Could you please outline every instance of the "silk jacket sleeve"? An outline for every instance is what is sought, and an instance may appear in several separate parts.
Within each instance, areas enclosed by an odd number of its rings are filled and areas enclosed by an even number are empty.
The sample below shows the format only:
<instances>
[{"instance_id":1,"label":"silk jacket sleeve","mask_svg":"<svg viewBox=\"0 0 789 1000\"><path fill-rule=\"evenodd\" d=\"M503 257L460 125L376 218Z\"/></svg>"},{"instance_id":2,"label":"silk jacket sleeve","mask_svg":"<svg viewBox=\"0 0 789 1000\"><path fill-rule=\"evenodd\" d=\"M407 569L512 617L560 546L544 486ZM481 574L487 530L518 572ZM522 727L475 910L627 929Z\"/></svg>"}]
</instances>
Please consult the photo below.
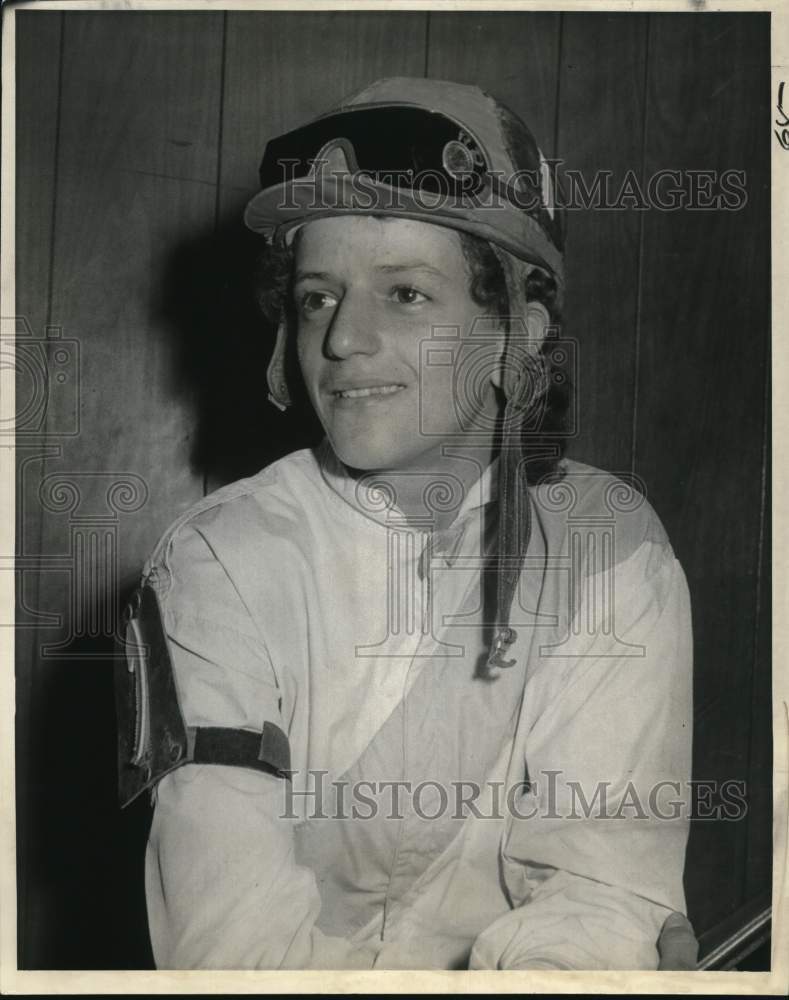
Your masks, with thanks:
<instances>
[{"instance_id":1,"label":"silk jacket sleeve","mask_svg":"<svg viewBox=\"0 0 789 1000\"><path fill-rule=\"evenodd\" d=\"M565 638L541 648L526 688L523 753L533 790L522 797L502 843L503 874L514 909L493 923L477 939L471 958L471 968L530 968L619 969L656 968L656 944L662 924L672 910L685 911L682 878L687 835L692 721L692 652L690 606L685 576L650 508L646 534L621 563L587 574ZM601 600L603 594L612 593L614 601Z\"/></svg>"},{"instance_id":2,"label":"silk jacket sleeve","mask_svg":"<svg viewBox=\"0 0 789 1000\"><path fill-rule=\"evenodd\" d=\"M160 968L257 968L350 967L354 961L342 939L326 936L312 926L321 906L312 872L294 862L291 821L283 817L285 780L243 768L188 764L165 777L156 788L154 814L146 856L146 892L150 931L156 964ZM182 527L150 574L160 598L182 713L188 725L222 726L260 731L264 722L273 722L287 733L294 693L287 677L275 674L263 640L232 583L196 527Z\"/></svg>"}]
</instances>

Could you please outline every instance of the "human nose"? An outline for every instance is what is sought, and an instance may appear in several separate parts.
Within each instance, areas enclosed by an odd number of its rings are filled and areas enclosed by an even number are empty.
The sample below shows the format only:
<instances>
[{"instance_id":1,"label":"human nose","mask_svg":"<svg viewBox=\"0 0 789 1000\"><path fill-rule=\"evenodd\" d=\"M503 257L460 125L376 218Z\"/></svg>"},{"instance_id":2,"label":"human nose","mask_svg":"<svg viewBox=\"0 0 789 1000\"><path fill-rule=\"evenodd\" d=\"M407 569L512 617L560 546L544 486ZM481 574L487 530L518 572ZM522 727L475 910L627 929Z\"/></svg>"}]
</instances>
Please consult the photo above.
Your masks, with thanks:
<instances>
[{"instance_id":1,"label":"human nose","mask_svg":"<svg viewBox=\"0 0 789 1000\"><path fill-rule=\"evenodd\" d=\"M333 360L342 360L354 354L375 354L380 345L377 318L375 308L369 301L361 297L346 294L333 315L325 340L325 350L327 357Z\"/></svg>"}]
</instances>

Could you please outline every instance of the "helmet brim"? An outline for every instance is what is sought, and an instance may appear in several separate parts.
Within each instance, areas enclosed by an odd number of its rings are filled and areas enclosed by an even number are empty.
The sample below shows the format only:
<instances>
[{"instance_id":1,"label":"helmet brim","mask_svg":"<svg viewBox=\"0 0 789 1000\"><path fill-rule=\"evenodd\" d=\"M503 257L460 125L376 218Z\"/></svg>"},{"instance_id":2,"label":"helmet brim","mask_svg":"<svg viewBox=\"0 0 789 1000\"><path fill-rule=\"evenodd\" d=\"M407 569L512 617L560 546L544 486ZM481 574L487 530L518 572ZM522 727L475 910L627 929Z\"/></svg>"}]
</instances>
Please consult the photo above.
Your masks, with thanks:
<instances>
[{"instance_id":1,"label":"helmet brim","mask_svg":"<svg viewBox=\"0 0 789 1000\"><path fill-rule=\"evenodd\" d=\"M471 233L499 246L521 259L543 268L552 273L560 289L564 283L562 256L545 235L537 221L515 206L473 197L454 199L436 193L395 187L356 175L334 175L293 181L265 189L254 196L245 207L244 220L247 227L274 242L284 242L289 232L309 221L321 218L349 215L371 215L410 219Z\"/></svg>"}]
</instances>

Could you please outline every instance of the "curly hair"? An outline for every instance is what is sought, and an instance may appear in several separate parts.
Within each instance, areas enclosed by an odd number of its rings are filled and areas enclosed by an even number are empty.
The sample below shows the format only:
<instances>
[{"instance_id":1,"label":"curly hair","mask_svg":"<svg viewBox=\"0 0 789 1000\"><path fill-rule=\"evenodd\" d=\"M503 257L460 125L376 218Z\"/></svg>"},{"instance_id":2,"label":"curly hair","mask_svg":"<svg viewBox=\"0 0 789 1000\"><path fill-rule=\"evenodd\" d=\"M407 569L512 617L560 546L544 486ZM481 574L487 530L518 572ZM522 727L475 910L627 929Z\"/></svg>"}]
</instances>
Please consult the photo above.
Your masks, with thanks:
<instances>
[{"instance_id":1,"label":"curly hair","mask_svg":"<svg viewBox=\"0 0 789 1000\"><path fill-rule=\"evenodd\" d=\"M551 360L552 344L547 340L541 347L542 362L549 376L538 430L524 431L524 446L527 480L532 484L558 475L558 465L564 453L566 438L566 416L569 404L569 382L566 372L558 369ZM506 317L509 313L509 301L504 274L498 259L488 241L470 233L458 231L470 279L469 291L474 302L491 315ZM290 314L293 307L292 284L294 253L293 248L274 244L266 246L258 257L255 273L255 289L258 306L269 322L276 326L284 312ZM557 292L555 280L544 271L534 268L526 279L526 299L544 304L554 328L560 325L561 318L557 306ZM292 357L287 365L290 374L296 374ZM304 399L303 393L297 392L299 398Z\"/></svg>"}]
</instances>

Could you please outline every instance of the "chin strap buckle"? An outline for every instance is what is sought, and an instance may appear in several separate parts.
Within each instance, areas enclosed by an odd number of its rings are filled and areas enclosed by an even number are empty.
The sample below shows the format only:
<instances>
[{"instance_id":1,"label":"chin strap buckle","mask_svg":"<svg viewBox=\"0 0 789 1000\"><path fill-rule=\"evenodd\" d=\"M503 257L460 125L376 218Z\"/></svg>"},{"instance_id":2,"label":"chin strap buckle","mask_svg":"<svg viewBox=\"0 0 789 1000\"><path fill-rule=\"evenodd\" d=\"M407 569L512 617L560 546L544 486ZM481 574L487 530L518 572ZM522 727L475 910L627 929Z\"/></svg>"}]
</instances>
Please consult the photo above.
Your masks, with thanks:
<instances>
[{"instance_id":1,"label":"chin strap buckle","mask_svg":"<svg viewBox=\"0 0 789 1000\"><path fill-rule=\"evenodd\" d=\"M490 674L495 676L498 670L505 668L510 668L515 665L517 659L504 660L503 655L507 649L514 644L517 639L517 632L513 629L509 627L505 627L499 630L493 642L492 650L488 660L488 669Z\"/></svg>"}]
</instances>

